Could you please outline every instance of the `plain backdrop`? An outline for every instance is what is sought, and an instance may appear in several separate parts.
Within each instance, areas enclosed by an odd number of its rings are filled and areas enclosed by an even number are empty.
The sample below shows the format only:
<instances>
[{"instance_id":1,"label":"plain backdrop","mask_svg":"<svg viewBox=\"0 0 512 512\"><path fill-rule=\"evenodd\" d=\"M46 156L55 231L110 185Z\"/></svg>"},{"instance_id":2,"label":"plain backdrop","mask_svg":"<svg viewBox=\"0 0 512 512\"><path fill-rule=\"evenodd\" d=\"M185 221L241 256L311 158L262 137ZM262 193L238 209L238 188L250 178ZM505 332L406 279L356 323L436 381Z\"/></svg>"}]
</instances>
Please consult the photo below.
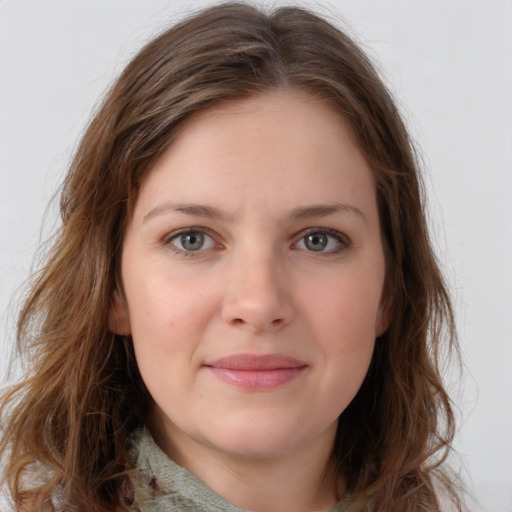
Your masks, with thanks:
<instances>
[{"instance_id":1,"label":"plain backdrop","mask_svg":"<svg viewBox=\"0 0 512 512\"><path fill-rule=\"evenodd\" d=\"M466 368L463 379L453 372L448 375L462 419L456 446L463 459L462 471L481 506L474 509L492 512L512 512L512 341L509 336L512 311L512 0L331 0L329 4L302 1L348 29L378 62L383 77L396 97L423 155L433 237L454 298ZM115 76L140 47L154 35L195 8L213 3L209 1L159 0L0 0L0 378L5 374L13 340L13 329L20 288L28 277L36 250L56 225L56 206L47 207L61 180L78 139L95 105Z\"/></svg>"}]
</instances>

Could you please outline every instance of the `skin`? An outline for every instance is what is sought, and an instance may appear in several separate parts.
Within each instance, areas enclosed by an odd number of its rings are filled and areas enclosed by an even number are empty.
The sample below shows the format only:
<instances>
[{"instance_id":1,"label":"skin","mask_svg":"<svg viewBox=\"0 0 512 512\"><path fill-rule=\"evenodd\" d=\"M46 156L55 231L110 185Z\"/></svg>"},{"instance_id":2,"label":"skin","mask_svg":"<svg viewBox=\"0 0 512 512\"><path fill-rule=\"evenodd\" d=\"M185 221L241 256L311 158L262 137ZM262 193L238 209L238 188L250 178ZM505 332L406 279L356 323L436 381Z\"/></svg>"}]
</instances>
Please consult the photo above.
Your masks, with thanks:
<instances>
[{"instance_id":1,"label":"skin","mask_svg":"<svg viewBox=\"0 0 512 512\"><path fill-rule=\"evenodd\" d=\"M122 256L123 296L115 294L109 322L112 332L132 335L139 370L155 402L148 423L157 443L174 461L192 471L209 487L239 507L265 512L326 510L333 507L343 493L343 481L335 481L329 461L339 416L359 390L369 366L376 337L387 328L386 309L381 302L386 269L372 172L353 140L347 124L330 106L303 93L283 90L222 104L194 116L156 162L143 183L125 237ZM303 365L292 379L271 387L242 387L222 379L208 366L213 360L239 354L259 355L276 354L293 358ZM197 250L189 250L180 234L190 228Z\"/></svg>"}]
</instances>

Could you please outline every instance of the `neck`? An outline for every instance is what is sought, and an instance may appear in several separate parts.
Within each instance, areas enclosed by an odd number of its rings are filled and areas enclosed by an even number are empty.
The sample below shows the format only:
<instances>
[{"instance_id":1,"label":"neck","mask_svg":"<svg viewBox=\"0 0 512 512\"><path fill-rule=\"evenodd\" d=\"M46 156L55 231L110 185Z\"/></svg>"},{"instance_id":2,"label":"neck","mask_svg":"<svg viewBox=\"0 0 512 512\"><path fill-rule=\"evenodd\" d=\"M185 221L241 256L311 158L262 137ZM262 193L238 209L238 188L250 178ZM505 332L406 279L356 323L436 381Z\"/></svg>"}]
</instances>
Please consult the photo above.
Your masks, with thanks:
<instances>
[{"instance_id":1,"label":"neck","mask_svg":"<svg viewBox=\"0 0 512 512\"><path fill-rule=\"evenodd\" d=\"M336 477L331 455L335 432L328 431L321 439L310 445L277 456L256 458L223 453L188 437L184 437L175 431L169 436L169 427L159 422L152 422L150 428L155 441L165 453L179 465L187 469L215 492L239 508L261 512L299 512L326 511L334 507L343 493L344 487Z\"/></svg>"}]
</instances>

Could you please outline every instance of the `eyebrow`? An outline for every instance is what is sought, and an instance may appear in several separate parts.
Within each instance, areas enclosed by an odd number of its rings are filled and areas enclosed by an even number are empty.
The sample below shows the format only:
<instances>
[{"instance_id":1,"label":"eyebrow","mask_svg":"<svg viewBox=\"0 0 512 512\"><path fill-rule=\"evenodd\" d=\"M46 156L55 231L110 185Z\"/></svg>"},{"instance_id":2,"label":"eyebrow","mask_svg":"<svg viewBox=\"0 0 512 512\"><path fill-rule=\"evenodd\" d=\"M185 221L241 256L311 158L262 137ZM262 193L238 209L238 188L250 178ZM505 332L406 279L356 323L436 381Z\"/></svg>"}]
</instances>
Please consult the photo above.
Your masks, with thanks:
<instances>
[{"instance_id":1,"label":"eyebrow","mask_svg":"<svg viewBox=\"0 0 512 512\"><path fill-rule=\"evenodd\" d=\"M335 204L315 205L295 208L292 212L291 217L300 220L305 220L313 218L320 218L338 213L351 214L356 216L366 223L368 222L366 217L361 210L351 205L342 203L333 203Z\"/></svg>"},{"instance_id":2,"label":"eyebrow","mask_svg":"<svg viewBox=\"0 0 512 512\"><path fill-rule=\"evenodd\" d=\"M215 207L200 204L175 202L165 202L150 210L143 218L143 222L160 215L170 212L177 212L192 216L210 218L210 219L227 220L234 218L236 216L227 213ZM361 210L349 204L337 203L332 204L322 204L299 207L295 208L290 214L290 218L297 220L304 220L324 217L340 213L354 215L365 223L369 222Z\"/></svg>"},{"instance_id":3,"label":"eyebrow","mask_svg":"<svg viewBox=\"0 0 512 512\"><path fill-rule=\"evenodd\" d=\"M188 215L215 219L226 220L232 217L219 209L211 206L191 203L184 203L166 202L157 206L151 210L144 216L143 221L144 222L154 217L170 212L179 212Z\"/></svg>"}]
</instances>

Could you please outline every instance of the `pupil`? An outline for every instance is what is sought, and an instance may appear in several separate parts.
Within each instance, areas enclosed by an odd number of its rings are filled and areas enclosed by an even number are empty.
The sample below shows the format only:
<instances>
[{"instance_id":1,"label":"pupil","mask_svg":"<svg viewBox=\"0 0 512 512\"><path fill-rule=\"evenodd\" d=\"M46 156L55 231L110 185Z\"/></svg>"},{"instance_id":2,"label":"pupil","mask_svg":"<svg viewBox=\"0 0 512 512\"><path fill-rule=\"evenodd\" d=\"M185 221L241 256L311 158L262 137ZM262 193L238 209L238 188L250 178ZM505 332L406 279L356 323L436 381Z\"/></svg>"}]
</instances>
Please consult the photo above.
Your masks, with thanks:
<instances>
[{"instance_id":1,"label":"pupil","mask_svg":"<svg viewBox=\"0 0 512 512\"><path fill-rule=\"evenodd\" d=\"M202 246L204 242L204 237L201 233L197 232L195 233L188 233L181 236L181 241L182 245L185 249L193 251L195 250L199 250Z\"/></svg>"},{"instance_id":2,"label":"pupil","mask_svg":"<svg viewBox=\"0 0 512 512\"><path fill-rule=\"evenodd\" d=\"M320 233L315 234L311 234L306 237L306 246L311 250L316 251L320 251L324 249L327 245L327 235Z\"/></svg>"}]
</instances>

